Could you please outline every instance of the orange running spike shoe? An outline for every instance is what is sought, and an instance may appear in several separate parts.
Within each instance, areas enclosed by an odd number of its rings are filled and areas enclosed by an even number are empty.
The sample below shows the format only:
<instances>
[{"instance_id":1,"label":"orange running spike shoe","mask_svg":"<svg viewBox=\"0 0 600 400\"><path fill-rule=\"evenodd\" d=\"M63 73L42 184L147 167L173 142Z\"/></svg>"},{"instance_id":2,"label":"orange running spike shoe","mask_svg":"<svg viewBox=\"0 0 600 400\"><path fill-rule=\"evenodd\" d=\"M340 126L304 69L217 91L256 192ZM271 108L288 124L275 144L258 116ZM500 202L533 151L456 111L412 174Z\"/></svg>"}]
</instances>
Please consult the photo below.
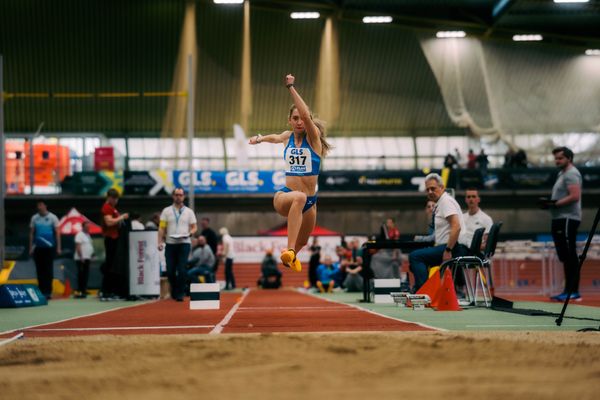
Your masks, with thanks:
<instances>
[{"instance_id":1,"label":"orange running spike shoe","mask_svg":"<svg viewBox=\"0 0 600 400\"><path fill-rule=\"evenodd\" d=\"M302 267L300 261L296 258L296 254L294 250L295 249L289 249L282 252L280 258L285 267L289 268L294 271L299 273L302 269Z\"/></svg>"},{"instance_id":2,"label":"orange running spike shoe","mask_svg":"<svg viewBox=\"0 0 600 400\"><path fill-rule=\"evenodd\" d=\"M297 258L295 258L293 264L291 265L291 269L296 272L301 272L302 270L302 266L300 260Z\"/></svg>"}]
</instances>

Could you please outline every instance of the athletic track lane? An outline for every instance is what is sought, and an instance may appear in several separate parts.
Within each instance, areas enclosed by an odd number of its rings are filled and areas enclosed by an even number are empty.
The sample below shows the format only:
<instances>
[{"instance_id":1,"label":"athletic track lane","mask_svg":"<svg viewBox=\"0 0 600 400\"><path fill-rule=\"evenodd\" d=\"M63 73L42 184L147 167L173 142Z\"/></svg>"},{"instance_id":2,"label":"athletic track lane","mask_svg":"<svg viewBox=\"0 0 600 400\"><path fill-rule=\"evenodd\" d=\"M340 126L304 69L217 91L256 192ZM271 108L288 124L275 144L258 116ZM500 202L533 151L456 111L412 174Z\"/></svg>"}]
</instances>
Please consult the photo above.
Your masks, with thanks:
<instances>
[{"instance_id":1,"label":"athletic track lane","mask_svg":"<svg viewBox=\"0 0 600 400\"><path fill-rule=\"evenodd\" d=\"M238 293L221 293L221 310L189 310L189 299L181 303L170 300L162 300L79 318L18 330L8 335L0 335L8 337L22 331L26 337L50 337L109 334L114 335L147 334L178 334L247 333L304 332L337 332L382 331L428 331L432 329L413 323L396 320L346 305L329 301L294 290L251 290L245 295Z\"/></svg>"}]
</instances>

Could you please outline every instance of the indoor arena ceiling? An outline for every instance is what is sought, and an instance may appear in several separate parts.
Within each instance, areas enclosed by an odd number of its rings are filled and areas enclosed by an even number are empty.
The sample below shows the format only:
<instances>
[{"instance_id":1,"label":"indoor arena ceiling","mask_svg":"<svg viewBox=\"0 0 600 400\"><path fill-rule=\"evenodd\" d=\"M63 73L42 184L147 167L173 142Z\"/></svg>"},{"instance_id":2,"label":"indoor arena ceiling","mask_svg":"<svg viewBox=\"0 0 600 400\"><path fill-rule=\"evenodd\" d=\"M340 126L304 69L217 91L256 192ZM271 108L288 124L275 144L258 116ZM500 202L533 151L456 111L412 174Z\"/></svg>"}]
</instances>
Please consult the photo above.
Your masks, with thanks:
<instances>
[{"instance_id":1,"label":"indoor arena ceiling","mask_svg":"<svg viewBox=\"0 0 600 400\"><path fill-rule=\"evenodd\" d=\"M291 72L297 75L302 93L310 104L314 105L325 17L335 16L339 22L339 123L333 127L345 135L422 135L463 134L465 130L449 119L441 91L418 38L436 35L437 30L464 30L468 37L479 38L499 51L515 47L511 41L513 34L538 33L544 35L544 43L530 48L557 53L554 61L580 54L588 48L600 48L600 0L579 4L557 4L549 0L332 0L291 1L281 0L250 0L252 109L250 130L275 131L285 127L289 96L281 87L282 73ZM43 122L45 132L97 132L112 136L160 136L163 129L170 98L145 94L171 92L178 67L186 9L186 0L0 0L0 53L4 57L5 127L7 133L32 133ZM195 126L197 136L231 134L232 125L241 121L241 81L244 7L213 4L213 0L196 0L194 29L198 50ZM294 11L319 11L322 17L316 21L292 21L288 14ZM362 17L388 15L394 19L390 26L365 26ZM528 52L520 46L515 59L531 63ZM546 69L556 66L553 61L545 63ZM548 82L539 85L551 85L553 75L549 75Z\"/></svg>"},{"instance_id":2,"label":"indoor arena ceiling","mask_svg":"<svg viewBox=\"0 0 600 400\"><path fill-rule=\"evenodd\" d=\"M461 29L472 35L480 35L484 37L509 38L516 33L541 33L546 38L561 42L581 44L600 41L600 0L590 0L585 3L556 3L552 0L321 0L296 1L276 0L254 0L250 3L255 7L261 7L293 11L312 10L334 14L343 19L360 21L364 15L388 15L393 17L394 23L415 29L431 30L450 29Z\"/></svg>"}]
</instances>

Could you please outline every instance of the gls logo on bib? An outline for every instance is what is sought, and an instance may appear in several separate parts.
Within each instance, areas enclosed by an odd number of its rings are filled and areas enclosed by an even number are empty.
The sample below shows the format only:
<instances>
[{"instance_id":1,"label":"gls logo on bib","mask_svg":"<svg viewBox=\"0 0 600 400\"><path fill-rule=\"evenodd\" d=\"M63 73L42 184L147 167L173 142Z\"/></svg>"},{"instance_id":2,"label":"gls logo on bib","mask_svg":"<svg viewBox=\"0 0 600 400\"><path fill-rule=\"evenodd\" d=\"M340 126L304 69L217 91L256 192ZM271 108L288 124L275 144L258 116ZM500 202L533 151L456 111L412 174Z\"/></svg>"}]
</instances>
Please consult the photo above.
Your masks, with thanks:
<instances>
[{"instance_id":1,"label":"gls logo on bib","mask_svg":"<svg viewBox=\"0 0 600 400\"><path fill-rule=\"evenodd\" d=\"M311 153L309 149L301 148L287 148L285 154L286 168L286 172L297 173L311 173L312 171Z\"/></svg>"}]
</instances>

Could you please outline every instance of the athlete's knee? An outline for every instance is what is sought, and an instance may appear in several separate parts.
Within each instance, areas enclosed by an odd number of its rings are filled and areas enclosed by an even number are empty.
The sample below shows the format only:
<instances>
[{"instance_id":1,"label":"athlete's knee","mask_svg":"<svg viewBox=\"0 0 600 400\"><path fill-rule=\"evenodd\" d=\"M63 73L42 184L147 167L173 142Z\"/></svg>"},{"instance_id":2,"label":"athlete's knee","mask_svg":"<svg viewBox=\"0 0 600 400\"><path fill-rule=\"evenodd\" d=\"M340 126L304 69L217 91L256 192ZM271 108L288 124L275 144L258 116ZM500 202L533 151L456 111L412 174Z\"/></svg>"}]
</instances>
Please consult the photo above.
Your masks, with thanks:
<instances>
[{"instance_id":1,"label":"athlete's knee","mask_svg":"<svg viewBox=\"0 0 600 400\"><path fill-rule=\"evenodd\" d=\"M305 193L301 192L297 192L293 194L295 195L294 196L293 200L294 204L304 206L307 200L307 196Z\"/></svg>"}]
</instances>

